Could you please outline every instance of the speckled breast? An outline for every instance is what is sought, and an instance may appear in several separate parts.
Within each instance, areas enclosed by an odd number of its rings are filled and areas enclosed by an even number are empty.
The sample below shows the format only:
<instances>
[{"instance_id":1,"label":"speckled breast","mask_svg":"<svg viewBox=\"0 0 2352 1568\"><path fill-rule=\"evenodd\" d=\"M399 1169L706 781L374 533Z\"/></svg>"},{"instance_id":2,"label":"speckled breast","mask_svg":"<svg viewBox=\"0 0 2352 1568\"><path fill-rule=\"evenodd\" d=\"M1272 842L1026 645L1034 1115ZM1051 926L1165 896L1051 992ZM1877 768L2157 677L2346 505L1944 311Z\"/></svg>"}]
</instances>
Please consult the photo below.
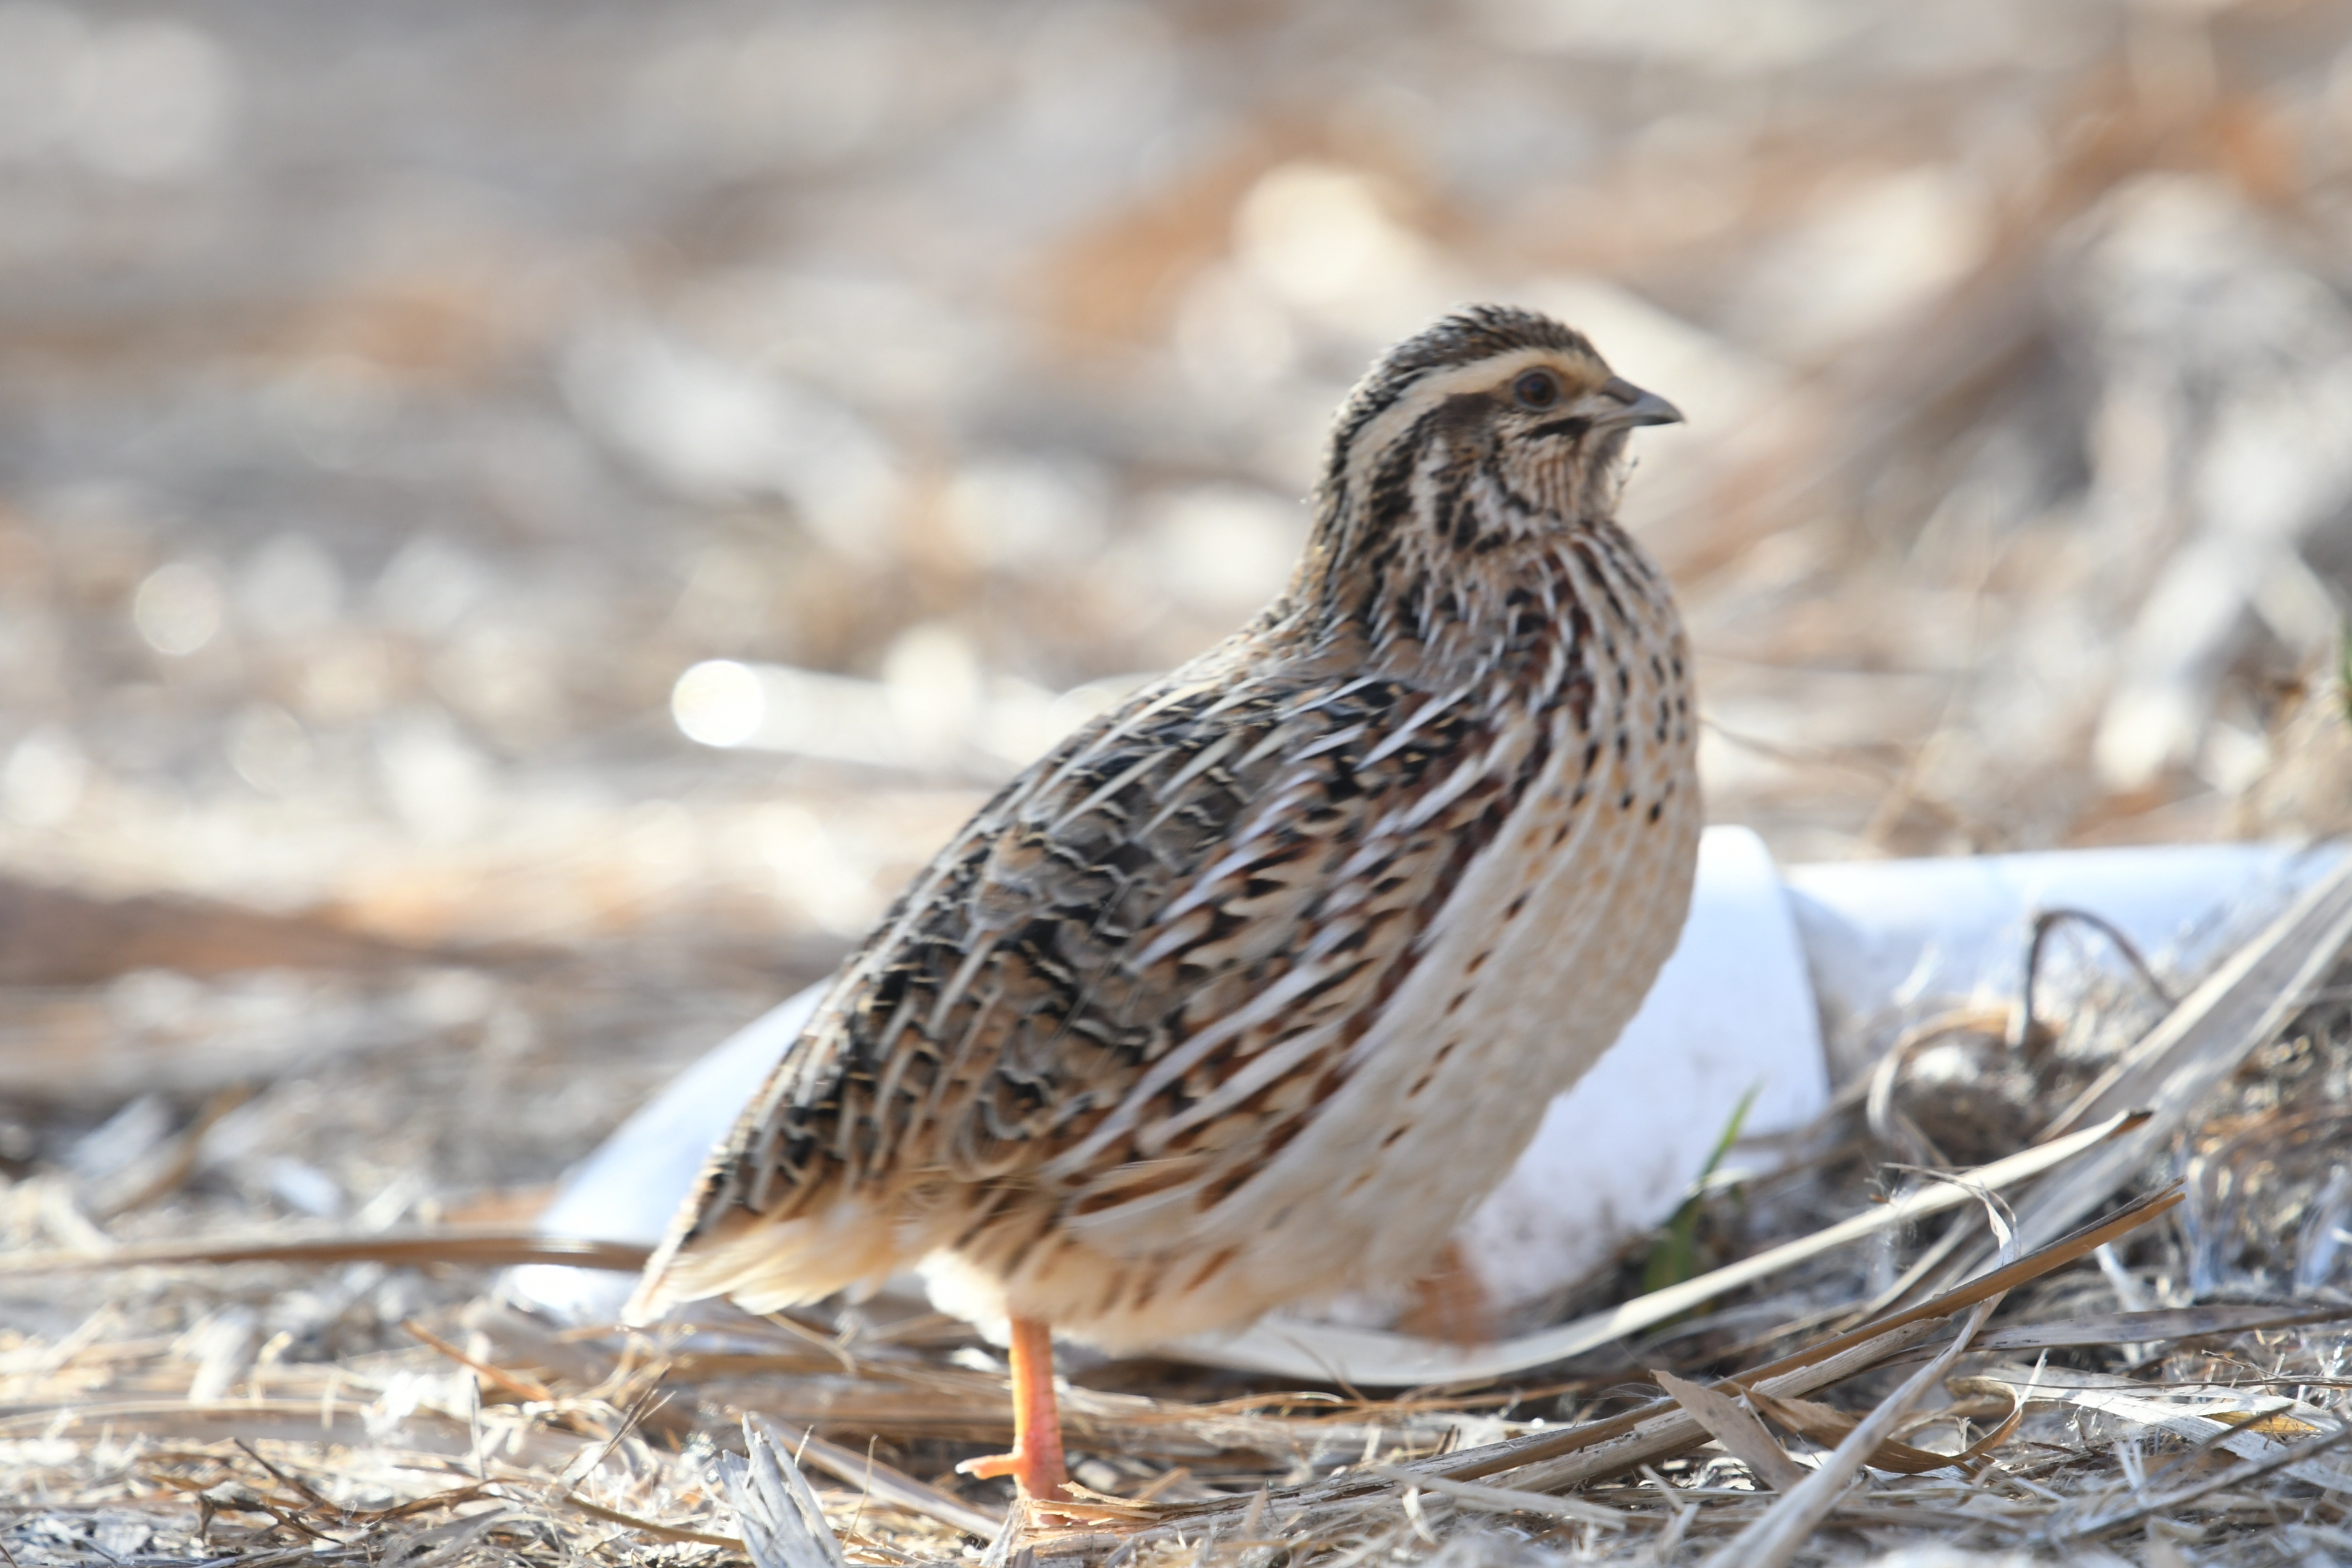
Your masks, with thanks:
<instances>
[{"instance_id":1,"label":"speckled breast","mask_svg":"<svg viewBox=\"0 0 2352 1568\"><path fill-rule=\"evenodd\" d=\"M1411 973L1349 1049L1345 1082L1300 1133L1248 1182L1170 1235L1097 1235L1094 1244L1114 1256L1161 1249L1171 1258L1229 1258L1196 1289L1164 1291L1150 1310L1109 1321L1061 1320L1081 1336L1120 1346L1244 1321L1276 1304L1337 1290L1400 1281L1416 1273L1532 1138L1551 1099L1572 1084L1617 1037L1675 945L1688 906L1703 815L1695 773L1695 728L1683 632L1662 580L1621 534L1625 579L1584 584L1591 644L1579 650L1593 678L1590 703L1558 703L1532 719L1552 728L1542 767L1497 836L1473 862L1427 931Z\"/></svg>"}]
</instances>

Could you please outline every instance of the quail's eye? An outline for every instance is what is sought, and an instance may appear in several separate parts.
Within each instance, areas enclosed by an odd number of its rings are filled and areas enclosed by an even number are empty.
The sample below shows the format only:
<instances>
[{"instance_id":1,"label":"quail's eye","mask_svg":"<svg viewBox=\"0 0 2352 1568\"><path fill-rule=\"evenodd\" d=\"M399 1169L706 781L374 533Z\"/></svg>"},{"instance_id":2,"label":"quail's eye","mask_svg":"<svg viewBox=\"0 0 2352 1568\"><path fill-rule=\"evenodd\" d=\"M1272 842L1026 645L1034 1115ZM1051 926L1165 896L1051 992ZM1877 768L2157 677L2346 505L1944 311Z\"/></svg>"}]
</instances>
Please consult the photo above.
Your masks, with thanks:
<instances>
[{"instance_id":1,"label":"quail's eye","mask_svg":"<svg viewBox=\"0 0 2352 1568\"><path fill-rule=\"evenodd\" d=\"M1519 375L1512 384L1513 396L1521 406L1537 409L1548 408L1558 402L1561 394L1561 386L1558 376L1547 369L1531 369Z\"/></svg>"}]
</instances>

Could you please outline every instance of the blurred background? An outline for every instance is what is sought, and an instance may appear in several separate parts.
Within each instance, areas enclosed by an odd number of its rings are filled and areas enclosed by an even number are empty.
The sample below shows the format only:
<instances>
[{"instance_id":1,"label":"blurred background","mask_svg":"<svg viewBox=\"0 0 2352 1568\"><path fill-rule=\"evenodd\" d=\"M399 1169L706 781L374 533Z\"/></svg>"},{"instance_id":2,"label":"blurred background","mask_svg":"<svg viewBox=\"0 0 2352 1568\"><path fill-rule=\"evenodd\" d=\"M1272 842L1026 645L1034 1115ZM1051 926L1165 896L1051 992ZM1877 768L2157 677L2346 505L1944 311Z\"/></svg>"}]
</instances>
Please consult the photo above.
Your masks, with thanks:
<instances>
[{"instance_id":1,"label":"blurred background","mask_svg":"<svg viewBox=\"0 0 2352 1568\"><path fill-rule=\"evenodd\" d=\"M0 3L0 1170L68 1172L78 1205L6 1209L19 1236L152 1204L156 1180L284 1215L513 1215L678 1062L831 963L986 791L1073 722L1243 621L1285 578L1328 414L1377 350L1461 300L1509 300L1557 312L1691 419L1640 437L1627 517L1675 578L1697 643L1710 814L1757 826L1785 861L2340 829L2352 824L2339 659L2352 574L2352 5L2294 0L1656 0L1075 4L209 0L203 5Z\"/></svg>"}]
</instances>

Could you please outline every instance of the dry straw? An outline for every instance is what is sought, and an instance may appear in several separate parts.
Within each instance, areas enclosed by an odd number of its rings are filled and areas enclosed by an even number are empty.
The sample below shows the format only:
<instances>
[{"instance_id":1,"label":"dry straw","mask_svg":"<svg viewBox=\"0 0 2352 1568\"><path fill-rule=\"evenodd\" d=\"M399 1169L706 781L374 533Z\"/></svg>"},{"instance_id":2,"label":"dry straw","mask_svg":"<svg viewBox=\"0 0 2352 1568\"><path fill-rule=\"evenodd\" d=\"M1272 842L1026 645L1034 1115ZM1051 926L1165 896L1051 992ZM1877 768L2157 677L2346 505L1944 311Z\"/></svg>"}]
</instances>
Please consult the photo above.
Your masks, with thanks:
<instances>
[{"instance_id":1,"label":"dry straw","mask_svg":"<svg viewBox=\"0 0 2352 1568\"><path fill-rule=\"evenodd\" d=\"M636 1250L488 1231L257 1236L24 1247L0 1259L5 1288L65 1325L0 1348L0 1448L18 1504L0 1532L17 1563L757 1562L804 1568L1022 1556L1083 1563L1369 1562L1448 1551L1769 1566L1918 1542L1998 1551L2197 1551L2231 1558L2283 1527L2325 1547L2352 1482L2336 1405L2352 1308L2325 1290L2278 1289L2310 1268L2279 1254L2282 1236L2311 1240L2333 1168L2326 1141L2260 1132L2310 1121L2316 1106L2282 1107L2265 1086L2290 1070L2352 1093L2352 1016L2342 999L2352 874L2336 876L2225 962L2149 1034L2116 1044L2076 1100L2105 1120L1875 1203L1876 1161L1842 1110L1792 1174L1710 1201L1707 1237L1726 1265L1685 1285L1533 1331L1490 1356L1391 1336L1336 1342L1355 1374L1371 1355L1465 1373L1396 1394L1148 1361L1083 1370L1066 1396L1082 1493L1049 1531L951 1473L953 1459L1005 1436L1003 1370L961 1326L885 1300L830 1315L759 1320L722 1312L651 1336L544 1323L495 1302L488 1267L528 1261L628 1268ZM2238 1259L2223 1283L2259 1299L2187 1301L2187 1266ZM19 1213L72 1206L73 1193L37 1178L14 1192ZM2004 1245L1979 1267L1959 1263L1976 1237ZM289 1354L298 1329L328 1353ZM2087 1038L2095 1005L2068 1021Z\"/></svg>"}]
</instances>

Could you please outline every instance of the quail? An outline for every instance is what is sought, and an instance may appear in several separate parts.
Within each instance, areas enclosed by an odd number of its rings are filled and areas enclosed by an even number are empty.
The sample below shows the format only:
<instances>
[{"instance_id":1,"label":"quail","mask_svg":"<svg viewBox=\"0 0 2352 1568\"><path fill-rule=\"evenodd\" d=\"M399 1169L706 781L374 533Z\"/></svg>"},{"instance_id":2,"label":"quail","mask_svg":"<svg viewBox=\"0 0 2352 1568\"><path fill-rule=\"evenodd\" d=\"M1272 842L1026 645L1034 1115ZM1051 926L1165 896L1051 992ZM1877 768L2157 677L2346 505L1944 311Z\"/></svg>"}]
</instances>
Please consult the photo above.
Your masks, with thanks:
<instances>
[{"instance_id":1,"label":"quail","mask_svg":"<svg viewBox=\"0 0 2352 1568\"><path fill-rule=\"evenodd\" d=\"M1049 1504L1066 1479L1051 1370L1053 1332L1117 1351L1244 1323L1280 1303L1412 1279L1533 1137L1547 1106L1613 1042L1674 945L1687 909L1701 823L1686 639L1661 571L1614 520L1630 428L1679 420L1671 405L1614 375L1584 336L1538 313L1487 305L1455 312L1384 353L1342 405L1328 443L1307 546L1286 589L1244 629L1073 733L1004 787L942 849L834 976L814 1017L709 1158L631 1301L633 1321L715 1294L770 1311L920 1267L936 1302L975 1321L1010 1324L1014 1451L965 1465Z\"/></svg>"}]
</instances>

